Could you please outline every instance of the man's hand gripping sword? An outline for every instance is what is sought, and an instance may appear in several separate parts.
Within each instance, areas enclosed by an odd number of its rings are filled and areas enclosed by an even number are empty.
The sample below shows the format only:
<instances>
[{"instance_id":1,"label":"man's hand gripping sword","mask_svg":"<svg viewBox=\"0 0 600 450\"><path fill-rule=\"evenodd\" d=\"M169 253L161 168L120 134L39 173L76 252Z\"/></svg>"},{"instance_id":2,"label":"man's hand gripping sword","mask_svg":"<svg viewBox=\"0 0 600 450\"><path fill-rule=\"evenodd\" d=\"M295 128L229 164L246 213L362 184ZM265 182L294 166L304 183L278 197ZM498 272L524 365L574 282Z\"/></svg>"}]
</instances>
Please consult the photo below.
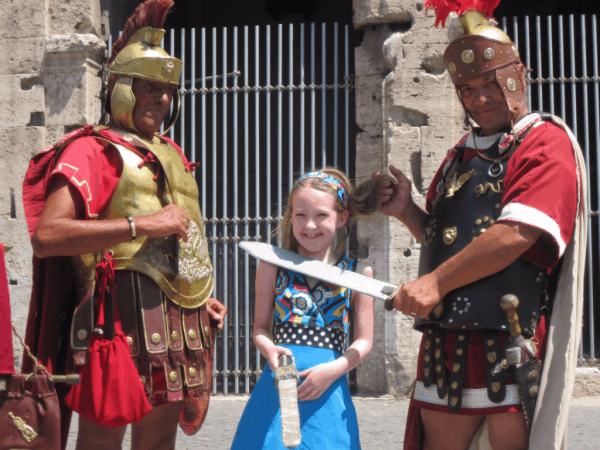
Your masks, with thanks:
<instances>
[{"instance_id":1,"label":"man's hand gripping sword","mask_svg":"<svg viewBox=\"0 0 600 450\"><path fill-rule=\"evenodd\" d=\"M299 380L299 374L296 367L294 358L283 354L280 358L280 366L274 370L274 383L279 392L280 409L281 415L282 443L286 448L291 449L298 447L301 442L301 435L297 391L297 387Z\"/></svg>"}]
</instances>

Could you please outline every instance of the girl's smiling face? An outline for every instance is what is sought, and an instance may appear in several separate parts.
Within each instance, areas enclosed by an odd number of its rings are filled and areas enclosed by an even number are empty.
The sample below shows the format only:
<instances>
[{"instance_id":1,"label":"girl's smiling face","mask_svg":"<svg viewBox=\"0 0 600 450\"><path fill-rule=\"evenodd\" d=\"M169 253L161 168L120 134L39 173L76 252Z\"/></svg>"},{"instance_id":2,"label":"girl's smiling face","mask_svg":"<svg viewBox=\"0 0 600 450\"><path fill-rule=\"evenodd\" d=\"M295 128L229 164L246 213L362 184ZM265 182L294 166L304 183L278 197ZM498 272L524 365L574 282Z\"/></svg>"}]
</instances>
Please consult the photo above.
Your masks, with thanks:
<instances>
[{"instance_id":1,"label":"girl's smiling face","mask_svg":"<svg viewBox=\"0 0 600 450\"><path fill-rule=\"evenodd\" d=\"M335 194L316 189L311 186L306 186L294 194L292 200L291 221L293 234L299 245L299 253L322 260L326 258L330 249L336 230L344 226L348 216L348 210L341 213L337 210L339 200Z\"/></svg>"}]
</instances>

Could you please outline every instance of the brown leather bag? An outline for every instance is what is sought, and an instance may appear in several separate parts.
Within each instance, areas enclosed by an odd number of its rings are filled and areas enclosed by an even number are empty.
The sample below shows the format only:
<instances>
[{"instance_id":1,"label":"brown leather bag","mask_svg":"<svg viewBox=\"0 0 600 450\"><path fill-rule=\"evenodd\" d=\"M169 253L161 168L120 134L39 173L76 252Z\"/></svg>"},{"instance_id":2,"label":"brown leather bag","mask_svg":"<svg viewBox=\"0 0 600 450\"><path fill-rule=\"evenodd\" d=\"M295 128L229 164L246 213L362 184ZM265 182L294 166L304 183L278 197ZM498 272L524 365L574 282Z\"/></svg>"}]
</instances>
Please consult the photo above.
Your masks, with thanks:
<instances>
[{"instance_id":1,"label":"brown leather bag","mask_svg":"<svg viewBox=\"0 0 600 450\"><path fill-rule=\"evenodd\" d=\"M54 376L49 375L44 368L30 352L28 347L24 345L25 351L35 362L34 374L18 374L0 375L0 450L21 450L28 449L61 450L61 426L59 402L54 386L54 382L65 382L73 384L78 382L78 375ZM13 331L19 339L23 342L13 326Z\"/></svg>"}]
</instances>

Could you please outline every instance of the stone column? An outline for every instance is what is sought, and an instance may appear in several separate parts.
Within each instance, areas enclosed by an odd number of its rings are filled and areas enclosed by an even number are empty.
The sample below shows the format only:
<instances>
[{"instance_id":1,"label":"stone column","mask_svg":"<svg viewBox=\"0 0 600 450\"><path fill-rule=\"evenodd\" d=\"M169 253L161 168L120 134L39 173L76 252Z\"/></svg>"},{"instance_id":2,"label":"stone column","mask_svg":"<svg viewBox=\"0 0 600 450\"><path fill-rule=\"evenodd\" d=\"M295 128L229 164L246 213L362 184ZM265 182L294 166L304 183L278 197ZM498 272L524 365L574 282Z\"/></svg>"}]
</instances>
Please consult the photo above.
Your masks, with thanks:
<instances>
[{"instance_id":1,"label":"stone column","mask_svg":"<svg viewBox=\"0 0 600 450\"><path fill-rule=\"evenodd\" d=\"M395 164L413 183L413 197L423 208L426 193L433 176L447 152L463 133L460 109L450 80L444 71L443 53L449 41L446 31L432 28L434 21L433 13L426 17L422 2L405 0L354 0L354 27L364 34L362 44L356 50L356 93L357 123L361 130L357 139L357 179L362 180L371 176L371 172L386 170L389 164ZM361 391L387 392L398 398L409 393L416 374L416 361L421 334L412 329L413 319L396 312L386 313L380 301L376 306L375 321L375 338L372 353L358 369L358 386ZM408 229L396 220L379 215L359 224L358 237L378 278L395 283L405 283L417 278L420 247Z\"/></svg>"},{"instance_id":2,"label":"stone column","mask_svg":"<svg viewBox=\"0 0 600 450\"><path fill-rule=\"evenodd\" d=\"M0 0L0 106L0 193L0 241L11 248L6 254L11 300L12 318L20 333L24 334L31 290L31 264L32 252L22 204L22 182L31 157L56 141L69 129L98 122L101 114L101 78L99 74L106 47L99 36L106 32L98 0ZM20 369L21 349L14 338L16 367Z\"/></svg>"}]
</instances>

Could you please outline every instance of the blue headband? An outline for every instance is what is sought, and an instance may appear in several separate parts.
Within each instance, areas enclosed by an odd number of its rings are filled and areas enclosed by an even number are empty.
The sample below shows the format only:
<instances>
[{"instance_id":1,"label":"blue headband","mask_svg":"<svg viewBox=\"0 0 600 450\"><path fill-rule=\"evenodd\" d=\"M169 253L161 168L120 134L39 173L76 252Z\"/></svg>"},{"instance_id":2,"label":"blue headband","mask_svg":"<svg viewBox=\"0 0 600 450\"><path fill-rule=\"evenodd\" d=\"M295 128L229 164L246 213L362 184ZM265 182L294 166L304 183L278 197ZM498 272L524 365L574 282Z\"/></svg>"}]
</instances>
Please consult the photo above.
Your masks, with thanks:
<instances>
[{"instance_id":1,"label":"blue headband","mask_svg":"<svg viewBox=\"0 0 600 450\"><path fill-rule=\"evenodd\" d=\"M319 172L310 172L312 173L307 173L297 180L296 183L303 179L308 178L317 178L336 189L338 197L342 203L344 208L347 208L347 199L344 187L341 184L337 179L330 175Z\"/></svg>"}]
</instances>

